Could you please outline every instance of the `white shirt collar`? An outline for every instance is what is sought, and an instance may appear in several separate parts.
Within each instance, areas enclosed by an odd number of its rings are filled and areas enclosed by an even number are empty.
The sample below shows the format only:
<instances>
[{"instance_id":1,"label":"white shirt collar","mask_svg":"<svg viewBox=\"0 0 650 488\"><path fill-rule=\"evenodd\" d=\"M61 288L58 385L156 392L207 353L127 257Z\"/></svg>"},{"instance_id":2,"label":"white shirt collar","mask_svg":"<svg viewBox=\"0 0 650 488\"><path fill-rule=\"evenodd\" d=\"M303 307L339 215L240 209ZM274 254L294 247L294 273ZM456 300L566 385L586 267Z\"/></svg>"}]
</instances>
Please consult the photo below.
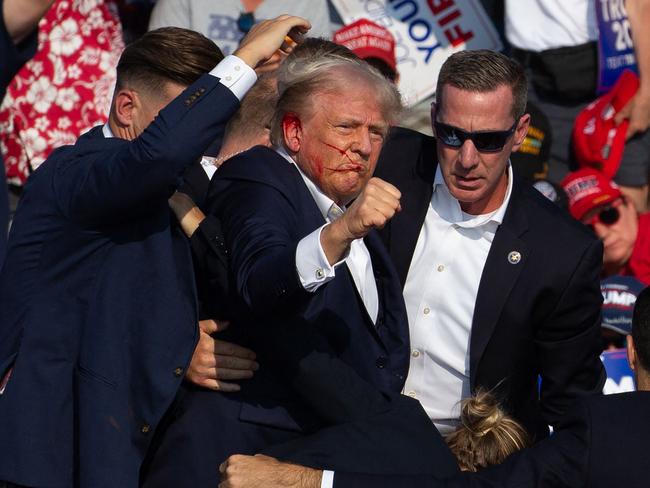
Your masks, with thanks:
<instances>
[{"instance_id":1,"label":"white shirt collar","mask_svg":"<svg viewBox=\"0 0 650 488\"><path fill-rule=\"evenodd\" d=\"M108 122L102 127L102 132L105 138L113 138L114 136Z\"/></svg>"},{"instance_id":2,"label":"white shirt collar","mask_svg":"<svg viewBox=\"0 0 650 488\"><path fill-rule=\"evenodd\" d=\"M442 218L444 218L461 227L468 227L466 228L478 227L491 222L499 226L502 222L511 196L513 183L513 175L511 163L508 162L507 170L508 172L508 181L506 194L499 208L487 214L477 215L467 214L461 210L459 202L450 194L439 165L436 170L433 187L434 196L433 201L434 203L438 197L442 201L446 209L436 209Z\"/></svg>"},{"instance_id":3,"label":"white shirt collar","mask_svg":"<svg viewBox=\"0 0 650 488\"><path fill-rule=\"evenodd\" d=\"M333 204L343 212L346 207L339 207L333 200L323 193L321 189L304 173L292 157L288 153L284 147L274 147L274 150L297 168L301 176L324 218L329 221L328 215Z\"/></svg>"}]
</instances>

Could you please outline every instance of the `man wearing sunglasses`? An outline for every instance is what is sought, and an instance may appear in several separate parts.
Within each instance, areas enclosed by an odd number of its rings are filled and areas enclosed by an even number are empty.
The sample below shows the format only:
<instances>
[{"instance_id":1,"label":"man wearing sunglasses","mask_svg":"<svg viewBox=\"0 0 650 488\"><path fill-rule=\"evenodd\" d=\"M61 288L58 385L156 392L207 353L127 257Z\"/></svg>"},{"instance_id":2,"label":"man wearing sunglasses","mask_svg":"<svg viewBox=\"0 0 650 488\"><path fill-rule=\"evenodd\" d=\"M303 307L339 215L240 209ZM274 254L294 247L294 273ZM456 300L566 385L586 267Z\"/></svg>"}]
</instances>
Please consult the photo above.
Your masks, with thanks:
<instances>
[{"instance_id":1,"label":"man wearing sunglasses","mask_svg":"<svg viewBox=\"0 0 650 488\"><path fill-rule=\"evenodd\" d=\"M646 284L650 284L650 214L638 215L633 202L625 198L618 186L604 175L593 169L585 168L570 174L563 180L562 185L569 198L569 209L572 216L589 227L602 242L604 247L603 264L603 276L609 276L620 274L633 276Z\"/></svg>"},{"instance_id":2,"label":"man wearing sunglasses","mask_svg":"<svg viewBox=\"0 0 650 488\"><path fill-rule=\"evenodd\" d=\"M443 435L458 425L458 403L479 386L497 393L506 408L536 440L548 435L548 425L555 424L575 396L600 392L605 376L598 357L600 346L599 314L601 299L599 280L602 245L535 191L513 177L509 156L524 141L531 117L524 113L526 102L526 77L518 63L492 51L463 51L450 56L439 73L436 102L431 110L434 139L405 129L394 129L382 152L376 174L400 189L402 211L383 228L382 236L390 252L403 285L409 321L411 345L410 369L403 393L418 399ZM543 379L538 393L538 376Z\"/></svg>"}]
</instances>

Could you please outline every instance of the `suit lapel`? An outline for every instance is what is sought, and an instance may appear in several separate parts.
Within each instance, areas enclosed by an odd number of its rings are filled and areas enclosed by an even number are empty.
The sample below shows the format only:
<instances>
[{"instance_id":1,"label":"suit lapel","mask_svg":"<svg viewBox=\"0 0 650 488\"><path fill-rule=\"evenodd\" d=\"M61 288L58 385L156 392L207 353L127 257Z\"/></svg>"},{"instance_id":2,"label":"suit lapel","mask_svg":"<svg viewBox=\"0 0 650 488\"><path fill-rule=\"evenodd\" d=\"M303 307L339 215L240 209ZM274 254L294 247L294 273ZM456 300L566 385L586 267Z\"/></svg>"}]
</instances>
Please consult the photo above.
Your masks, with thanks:
<instances>
[{"instance_id":1,"label":"suit lapel","mask_svg":"<svg viewBox=\"0 0 650 488\"><path fill-rule=\"evenodd\" d=\"M528 248L522 237L527 228L527 220L518 182L515 180L513 190L506 214L496 233L485 264L478 290L472 324L470 344L470 382L473 389L475 386L477 368L510 293L522 270L530 257Z\"/></svg>"},{"instance_id":2,"label":"suit lapel","mask_svg":"<svg viewBox=\"0 0 650 488\"><path fill-rule=\"evenodd\" d=\"M417 164L412 167L404 180L395 182L402 192L401 203L402 211L394 217L390 224L388 243L389 250L397 271L402 288L404 287L411 261L417 242L431 199L433 188L433 184L437 163L434 144L428 143L423 138L418 155Z\"/></svg>"}]
</instances>

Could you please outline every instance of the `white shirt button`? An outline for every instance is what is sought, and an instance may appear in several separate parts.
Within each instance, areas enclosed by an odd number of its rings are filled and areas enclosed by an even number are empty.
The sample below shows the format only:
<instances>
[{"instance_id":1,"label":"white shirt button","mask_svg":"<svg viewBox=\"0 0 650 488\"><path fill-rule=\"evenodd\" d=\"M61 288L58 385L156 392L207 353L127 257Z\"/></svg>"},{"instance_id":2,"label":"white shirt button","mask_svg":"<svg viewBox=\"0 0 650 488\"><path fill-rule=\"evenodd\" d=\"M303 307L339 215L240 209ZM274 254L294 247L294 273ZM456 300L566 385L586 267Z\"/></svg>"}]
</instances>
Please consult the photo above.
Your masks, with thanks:
<instances>
[{"instance_id":1,"label":"white shirt button","mask_svg":"<svg viewBox=\"0 0 650 488\"><path fill-rule=\"evenodd\" d=\"M412 357L414 358L418 358L420 355L420 351L416 349L412 351Z\"/></svg>"},{"instance_id":2,"label":"white shirt button","mask_svg":"<svg viewBox=\"0 0 650 488\"><path fill-rule=\"evenodd\" d=\"M238 65L234 67L235 72L236 71L238 71L242 68Z\"/></svg>"},{"instance_id":3,"label":"white shirt button","mask_svg":"<svg viewBox=\"0 0 650 488\"><path fill-rule=\"evenodd\" d=\"M430 308L426 307L425 307L423 311L424 314L427 315L430 313Z\"/></svg>"},{"instance_id":4,"label":"white shirt button","mask_svg":"<svg viewBox=\"0 0 650 488\"><path fill-rule=\"evenodd\" d=\"M412 398L416 398L416 392L414 391L409 391L408 393L407 391L407 396L411 397Z\"/></svg>"},{"instance_id":5,"label":"white shirt button","mask_svg":"<svg viewBox=\"0 0 650 488\"><path fill-rule=\"evenodd\" d=\"M232 77L230 76L226 76L226 81L231 81Z\"/></svg>"},{"instance_id":6,"label":"white shirt button","mask_svg":"<svg viewBox=\"0 0 650 488\"><path fill-rule=\"evenodd\" d=\"M438 265L437 270L439 272L440 272L444 271L445 267L445 266L441 264L442 265Z\"/></svg>"}]
</instances>

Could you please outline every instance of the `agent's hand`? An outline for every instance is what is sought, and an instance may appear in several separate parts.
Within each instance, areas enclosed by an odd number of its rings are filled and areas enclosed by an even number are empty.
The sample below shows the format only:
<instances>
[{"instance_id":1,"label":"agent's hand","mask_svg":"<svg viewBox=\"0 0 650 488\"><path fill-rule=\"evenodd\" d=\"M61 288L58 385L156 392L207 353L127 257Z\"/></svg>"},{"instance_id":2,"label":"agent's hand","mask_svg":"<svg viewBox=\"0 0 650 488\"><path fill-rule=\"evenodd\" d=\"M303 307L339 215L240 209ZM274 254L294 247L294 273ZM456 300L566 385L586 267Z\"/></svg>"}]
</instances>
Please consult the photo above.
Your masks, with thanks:
<instances>
[{"instance_id":1,"label":"agent's hand","mask_svg":"<svg viewBox=\"0 0 650 488\"><path fill-rule=\"evenodd\" d=\"M366 236L371 229L382 229L394 215L401 210L400 202L401 194L399 190L391 184L376 177L372 177L361 193L342 216L334 222L324 227L321 233L321 244L330 264L338 262L344 255L352 241Z\"/></svg>"},{"instance_id":2,"label":"agent's hand","mask_svg":"<svg viewBox=\"0 0 650 488\"><path fill-rule=\"evenodd\" d=\"M240 391L240 386L236 383L232 383L231 380L239 380L251 378L259 367L258 363L254 361L256 356L254 352L238 345L216 339L213 335L227 328L229 322L223 322L211 320L204 320L199 322L200 336L189 367L186 373L186 379L199 386L217 391L229 392Z\"/></svg>"},{"instance_id":3,"label":"agent's hand","mask_svg":"<svg viewBox=\"0 0 650 488\"><path fill-rule=\"evenodd\" d=\"M232 455L219 468L221 475L221 481L218 488L321 488L322 471L298 465L281 462L271 457L260 455L252 456Z\"/></svg>"},{"instance_id":4,"label":"agent's hand","mask_svg":"<svg viewBox=\"0 0 650 488\"><path fill-rule=\"evenodd\" d=\"M304 35L311 27L310 22L300 17L285 14L272 19L262 21L254 25L251 30L242 40L239 48L233 53L253 69L265 62L279 49L288 54L297 43L301 42Z\"/></svg>"}]
</instances>

